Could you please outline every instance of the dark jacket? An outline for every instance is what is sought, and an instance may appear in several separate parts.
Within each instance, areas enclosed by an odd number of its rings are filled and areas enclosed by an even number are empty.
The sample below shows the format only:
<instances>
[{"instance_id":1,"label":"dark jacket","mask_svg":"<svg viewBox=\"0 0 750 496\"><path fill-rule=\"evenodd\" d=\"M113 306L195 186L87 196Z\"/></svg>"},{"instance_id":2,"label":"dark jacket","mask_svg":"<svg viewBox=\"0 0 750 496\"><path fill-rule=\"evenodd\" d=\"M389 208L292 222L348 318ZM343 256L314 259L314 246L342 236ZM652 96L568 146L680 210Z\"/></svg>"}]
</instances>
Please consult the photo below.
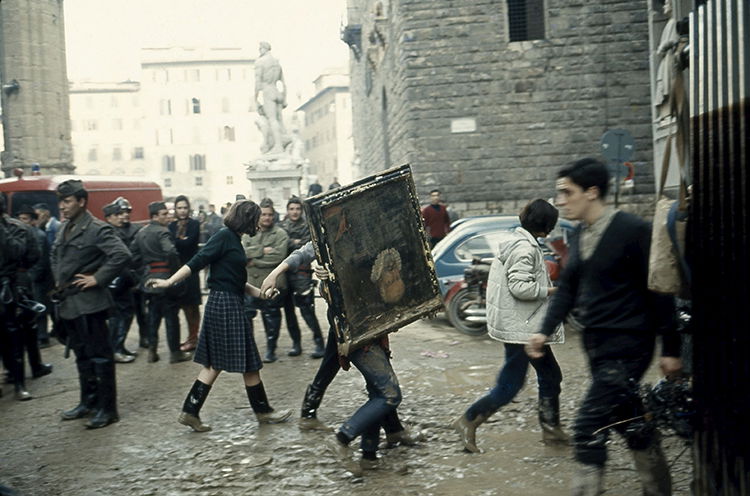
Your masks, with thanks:
<instances>
[{"instance_id":1,"label":"dark jacket","mask_svg":"<svg viewBox=\"0 0 750 496\"><path fill-rule=\"evenodd\" d=\"M594 331L601 329L648 333L660 332L663 336L663 356L679 356L679 341L674 324L674 309L671 298L656 294L648 290L647 284L651 226L637 216L623 212L618 212L602 236L592 255L584 261L580 255L580 225L571 238L569 259L560 279L559 289L552 298L540 332L549 336L563 320L571 309L576 308L577 318L585 329Z\"/></svg>"},{"instance_id":2,"label":"dark jacket","mask_svg":"<svg viewBox=\"0 0 750 496\"><path fill-rule=\"evenodd\" d=\"M5 240L3 244L3 265L0 269L0 276L8 277L13 286L31 287L31 280L27 272L37 265L41 257L41 249L35 233L36 228L31 227L16 219L4 216L3 220Z\"/></svg>"},{"instance_id":3,"label":"dark jacket","mask_svg":"<svg viewBox=\"0 0 750 496\"><path fill-rule=\"evenodd\" d=\"M130 248L133 254L133 262L141 277L141 288L144 292L155 293L161 293L165 290L157 290L150 288L146 288L142 285L149 278L167 279L179 267L179 257L171 234L167 228L153 221L136 233L135 238Z\"/></svg>"},{"instance_id":4,"label":"dark jacket","mask_svg":"<svg viewBox=\"0 0 750 496\"><path fill-rule=\"evenodd\" d=\"M76 274L92 274L97 282L97 286L68 296L59 304L59 314L62 319L71 320L83 315L91 314L106 310L112 306L112 300L107 286L130 262L130 253L128 249L114 232L114 228L108 224L93 217L89 212L85 210L75 222L67 239L65 234L71 221L65 221L60 227L51 251L51 268L57 288L67 287L73 280Z\"/></svg>"},{"instance_id":5,"label":"dark jacket","mask_svg":"<svg viewBox=\"0 0 750 496\"><path fill-rule=\"evenodd\" d=\"M188 218L186 221L186 226L182 237L178 237L179 224L179 220L171 222L168 227L173 237L175 245L180 259L180 263L184 264L192 258L198 251L198 247L200 239L200 223L194 219Z\"/></svg>"},{"instance_id":6,"label":"dark jacket","mask_svg":"<svg viewBox=\"0 0 750 496\"><path fill-rule=\"evenodd\" d=\"M295 222L287 218L280 222L279 225L288 235L288 254L301 247L311 239L309 227L305 218L301 217Z\"/></svg>"}]
</instances>

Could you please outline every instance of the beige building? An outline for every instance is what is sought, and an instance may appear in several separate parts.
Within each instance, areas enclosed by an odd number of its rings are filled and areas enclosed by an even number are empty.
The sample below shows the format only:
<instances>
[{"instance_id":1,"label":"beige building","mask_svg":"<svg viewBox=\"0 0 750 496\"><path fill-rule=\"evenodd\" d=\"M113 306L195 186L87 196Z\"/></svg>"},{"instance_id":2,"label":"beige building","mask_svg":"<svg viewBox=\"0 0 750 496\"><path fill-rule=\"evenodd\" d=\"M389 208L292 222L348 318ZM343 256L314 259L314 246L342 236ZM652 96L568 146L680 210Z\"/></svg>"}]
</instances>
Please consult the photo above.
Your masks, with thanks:
<instances>
[{"instance_id":1,"label":"beige building","mask_svg":"<svg viewBox=\"0 0 750 496\"><path fill-rule=\"evenodd\" d=\"M254 60L247 52L238 48L195 49L175 47L169 48L148 48L142 50L142 75L141 92L148 135L145 153L150 157L166 198L185 193L196 207L202 204L213 203L217 205L233 201L238 194L249 195L250 185L247 180L245 163L260 149L261 134L255 127L255 107L253 102Z\"/></svg>"},{"instance_id":2,"label":"beige building","mask_svg":"<svg viewBox=\"0 0 750 496\"><path fill-rule=\"evenodd\" d=\"M126 81L117 83L85 82L71 84L69 92L72 135L74 158L78 173L88 175L129 176L146 177L153 180L159 179L153 166L157 163L152 156L147 156L145 152L147 133L144 127L145 115L141 103L140 86L138 82Z\"/></svg>"},{"instance_id":3,"label":"beige building","mask_svg":"<svg viewBox=\"0 0 750 496\"><path fill-rule=\"evenodd\" d=\"M304 119L300 119L301 126L300 136L304 143L305 157L309 164L308 177L310 184L317 178L325 190L336 178L341 185L351 182L358 174L354 169L354 148L352 136L352 113L348 71L344 68L327 70L314 81L315 95L297 109L304 112Z\"/></svg>"}]
</instances>

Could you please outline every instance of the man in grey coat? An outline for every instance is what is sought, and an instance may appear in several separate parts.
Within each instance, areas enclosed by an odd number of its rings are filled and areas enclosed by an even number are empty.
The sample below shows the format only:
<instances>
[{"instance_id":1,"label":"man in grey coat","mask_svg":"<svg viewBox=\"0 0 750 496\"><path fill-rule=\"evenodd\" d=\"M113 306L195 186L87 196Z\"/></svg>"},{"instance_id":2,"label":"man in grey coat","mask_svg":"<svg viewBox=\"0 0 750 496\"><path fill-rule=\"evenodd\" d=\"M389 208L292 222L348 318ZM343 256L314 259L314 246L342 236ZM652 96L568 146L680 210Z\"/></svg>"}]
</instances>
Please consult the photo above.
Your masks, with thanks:
<instances>
[{"instance_id":1,"label":"man in grey coat","mask_svg":"<svg viewBox=\"0 0 750 496\"><path fill-rule=\"evenodd\" d=\"M61 226L51 250L51 267L55 281L58 318L67 336L67 345L75 352L80 384L80 402L78 406L62 413L63 420L71 420L85 417L94 412L93 416L85 426L89 428L101 428L119 420L116 402L116 383L113 350L107 323L107 315L113 303L107 286L130 263L130 253L109 224L94 218L87 210L88 194L81 181L72 179L60 184L57 189L60 210L66 220Z\"/></svg>"}]
</instances>

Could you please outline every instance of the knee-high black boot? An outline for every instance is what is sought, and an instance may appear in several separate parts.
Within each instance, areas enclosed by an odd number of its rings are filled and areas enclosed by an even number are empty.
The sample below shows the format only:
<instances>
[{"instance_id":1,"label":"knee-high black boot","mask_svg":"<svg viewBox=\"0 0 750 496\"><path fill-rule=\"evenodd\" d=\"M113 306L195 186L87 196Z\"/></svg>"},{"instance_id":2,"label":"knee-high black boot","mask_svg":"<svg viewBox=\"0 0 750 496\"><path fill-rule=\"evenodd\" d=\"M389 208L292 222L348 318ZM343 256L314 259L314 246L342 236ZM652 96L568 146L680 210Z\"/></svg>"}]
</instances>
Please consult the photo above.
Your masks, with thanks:
<instances>
[{"instance_id":1,"label":"knee-high black boot","mask_svg":"<svg viewBox=\"0 0 750 496\"><path fill-rule=\"evenodd\" d=\"M80 401L78 405L72 409L63 412L61 416L63 420L70 420L82 418L86 416L95 408L97 400L97 384L93 364L89 359L77 361L78 375L79 373Z\"/></svg>"},{"instance_id":2,"label":"knee-high black boot","mask_svg":"<svg viewBox=\"0 0 750 496\"><path fill-rule=\"evenodd\" d=\"M549 397L539 396L539 421L542 429L543 441L546 444L553 443L566 444L570 444L570 437L562 429L560 424L559 405L559 396Z\"/></svg>"},{"instance_id":3,"label":"knee-high black boot","mask_svg":"<svg viewBox=\"0 0 750 496\"><path fill-rule=\"evenodd\" d=\"M262 381L258 384L253 386L246 386L247 397L259 423L278 423L286 421L291 414L291 410L275 411L269 404Z\"/></svg>"},{"instance_id":4,"label":"knee-high black boot","mask_svg":"<svg viewBox=\"0 0 750 496\"><path fill-rule=\"evenodd\" d=\"M263 322L267 338L267 349L266 354L262 360L266 363L271 363L277 360L276 352L277 342L279 337L279 333L281 320L281 312L277 308L277 312L273 312L266 310L261 311L261 315Z\"/></svg>"},{"instance_id":5,"label":"knee-high black boot","mask_svg":"<svg viewBox=\"0 0 750 496\"><path fill-rule=\"evenodd\" d=\"M315 345L315 350L309 355L313 358L321 358L325 353L325 344L319 323L315 314L314 305L312 304L300 307L300 312L303 318L312 331Z\"/></svg>"},{"instance_id":6,"label":"knee-high black boot","mask_svg":"<svg viewBox=\"0 0 750 496\"><path fill-rule=\"evenodd\" d=\"M326 425L317 419L317 410L322 400L324 393L324 391L315 388L314 384L310 384L307 388L303 401L301 411L301 415L299 423L300 430L317 430L330 431L334 429Z\"/></svg>"},{"instance_id":7,"label":"knee-high black boot","mask_svg":"<svg viewBox=\"0 0 750 496\"><path fill-rule=\"evenodd\" d=\"M197 432L203 432L210 431L211 427L207 424L203 424L199 416L199 413L212 387L200 381L196 380L190 390L183 404L182 411L178 419L179 423L190 427Z\"/></svg>"},{"instance_id":8,"label":"knee-high black boot","mask_svg":"<svg viewBox=\"0 0 750 496\"><path fill-rule=\"evenodd\" d=\"M91 429L101 428L115 422L119 421L117 406L115 368L113 359L96 358L92 360L96 376L97 396L97 409L94 415L85 426Z\"/></svg>"}]
</instances>

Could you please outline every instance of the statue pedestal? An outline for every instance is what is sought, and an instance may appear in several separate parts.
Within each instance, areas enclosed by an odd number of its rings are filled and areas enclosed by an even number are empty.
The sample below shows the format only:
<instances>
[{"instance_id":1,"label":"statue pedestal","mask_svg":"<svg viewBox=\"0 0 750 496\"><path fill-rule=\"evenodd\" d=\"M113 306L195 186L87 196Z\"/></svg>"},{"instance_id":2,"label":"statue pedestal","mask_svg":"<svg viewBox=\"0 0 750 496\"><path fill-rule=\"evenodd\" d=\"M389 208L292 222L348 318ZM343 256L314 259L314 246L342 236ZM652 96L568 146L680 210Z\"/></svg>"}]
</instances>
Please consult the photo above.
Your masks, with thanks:
<instances>
[{"instance_id":1,"label":"statue pedestal","mask_svg":"<svg viewBox=\"0 0 750 496\"><path fill-rule=\"evenodd\" d=\"M287 200L292 196L300 196L300 184L302 177L302 172L303 161L287 153L273 154L268 153L256 158L245 164L247 168L247 178L251 183L251 199L258 204L264 197L273 200L275 209L283 214Z\"/></svg>"}]
</instances>

